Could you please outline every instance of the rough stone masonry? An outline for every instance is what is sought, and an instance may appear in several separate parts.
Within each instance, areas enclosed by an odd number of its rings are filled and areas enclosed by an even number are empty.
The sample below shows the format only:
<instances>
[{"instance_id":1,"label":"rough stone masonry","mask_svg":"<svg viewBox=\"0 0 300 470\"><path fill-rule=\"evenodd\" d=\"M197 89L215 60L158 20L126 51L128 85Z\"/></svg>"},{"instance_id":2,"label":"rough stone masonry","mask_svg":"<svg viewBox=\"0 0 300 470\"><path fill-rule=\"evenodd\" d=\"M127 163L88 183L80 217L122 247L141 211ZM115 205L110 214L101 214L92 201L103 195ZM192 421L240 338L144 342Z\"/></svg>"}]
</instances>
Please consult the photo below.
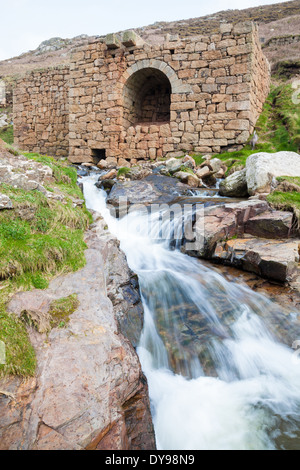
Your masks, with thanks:
<instances>
[{"instance_id":1,"label":"rough stone masonry","mask_svg":"<svg viewBox=\"0 0 300 470\"><path fill-rule=\"evenodd\" d=\"M269 65L260 47L256 25L247 22L234 25L221 22L219 34L181 39L177 36L167 36L164 43L160 45L147 44L131 30L120 36L112 34L103 39L94 40L74 52L71 66L32 72L19 80L14 91L14 109L15 143L20 149L56 156L67 156L72 163L97 163L104 158L111 164L125 165L148 159L156 160L161 157L181 156L184 152L212 153L239 148L246 143L253 130L269 90Z\"/></svg>"},{"instance_id":2,"label":"rough stone masonry","mask_svg":"<svg viewBox=\"0 0 300 470\"><path fill-rule=\"evenodd\" d=\"M2 80L0 80L0 106L5 106L6 104L6 89L5 82Z\"/></svg>"}]
</instances>

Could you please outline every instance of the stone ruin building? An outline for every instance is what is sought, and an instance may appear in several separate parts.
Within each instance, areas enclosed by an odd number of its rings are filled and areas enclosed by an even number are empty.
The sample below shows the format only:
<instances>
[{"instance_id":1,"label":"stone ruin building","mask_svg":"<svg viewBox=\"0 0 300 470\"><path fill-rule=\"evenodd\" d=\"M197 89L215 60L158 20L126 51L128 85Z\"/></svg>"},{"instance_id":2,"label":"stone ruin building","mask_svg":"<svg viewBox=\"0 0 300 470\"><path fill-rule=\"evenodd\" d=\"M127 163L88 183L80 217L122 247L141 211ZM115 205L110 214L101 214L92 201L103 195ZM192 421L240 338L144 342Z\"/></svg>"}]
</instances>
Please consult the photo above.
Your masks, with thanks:
<instances>
[{"instance_id":1,"label":"stone ruin building","mask_svg":"<svg viewBox=\"0 0 300 470\"><path fill-rule=\"evenodd\" d=\"M96 163L105 158L108 163L124 166L129 162L134 163L148 159L155 160L162 157L180 156L188 151L205 154L240 148L246 143L253 130L269 90L269 65L261 50L256 24L246 22L234 25L221 22L219 33L208 36L198 36L181 39L176 35L167 35L163 44L155 45L146 43L131 30L121 35L109 35L104 39L94 40L77 50L73 55L71 65L35 71L18 80L14 93L14 121L15 143L20 149L55 156L67 156L72 163Z\"/></svg>"}]
</instances>

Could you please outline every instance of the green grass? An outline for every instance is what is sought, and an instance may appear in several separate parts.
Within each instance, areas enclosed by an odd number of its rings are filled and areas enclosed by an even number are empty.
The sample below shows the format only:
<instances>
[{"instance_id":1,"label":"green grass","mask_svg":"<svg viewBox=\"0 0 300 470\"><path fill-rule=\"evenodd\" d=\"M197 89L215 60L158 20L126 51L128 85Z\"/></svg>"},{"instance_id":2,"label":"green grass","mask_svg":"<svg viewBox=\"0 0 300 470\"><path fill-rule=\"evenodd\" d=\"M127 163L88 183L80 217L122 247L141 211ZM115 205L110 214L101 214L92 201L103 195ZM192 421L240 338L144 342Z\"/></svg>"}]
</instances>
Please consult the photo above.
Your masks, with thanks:
<instances>
[{"instance_id":1,"label":"green grass","mask_svg":"<svg viewBox=\"0 0 300 470\"><path fill-rule=\"evenodd\" d=\"M19 319L15 315L11 315L7 313L4 305L0 303L0 340L4 342L6 351L6 364L0 366L0 376L11 374L22 376L33 376L35 372L36 362L35 353L29 339L25 324Z\"/></svg>"},{"instance_id":2,"label":"green grass","mask_svg":"<svg viewBox=\"0 0 300 470\"><path fill-rule=\"evenodd\" d=\"M0 339L5 343L7 350L7 358L6 365L0 365L0 374L16 374L25 376L34 374L35 363L34 354L28 338L25 325L22 321L6 311L6 305L13 294L18 291L47 288L51 279L58 274L75 271L85 266L85 258L84 254L86 246L83 240L84 232L93 218L84 206L75 208L71 197L83 197L76 183L77 177L75 168L69 168L65 162L58 162L51 158L34 155L28 157L49 165L53 169L55 181L49 184L52 190L64 195L64 202L46 198L44 194L38 191L27 191L9 186L4 184L0 184L0 192L9 196L15 209L0 211Z\"/></svg>"},{"instance_id":3,"label":"green grass","mask_svg":"<svg viewBox=\"0 0 300 470\"><path fill-rule=\"evenodd\" d=\"M300 105L293 103L292 96L295 90L293 90L291 84L284 83L276 87L272 86L271 91L267 99L262 113L257 123L256 128L261 139L265 142L269 142L277 152L285 150L298 152L300 149Z\"/></svg>"},{"instance_id":4,"label":"green grass","mask_svg":"<svg viewBox=\"0 0 300 470\"><path fill-rule=\"evenodd\" d=\"M300 177L290 177L284 176L282 177L278 177L277 180L280 183L284 183L282 182L286 181L292 184L299 186L299 190L300 188Z\"/></svg>"},{"instance_id":5,"label":"green grass","mask_svg":"<svg viewBox=\"0 0 300 470\"><path fill-rule=\"evenodd\" d=\"M276 209L288 211L293 212L298 222L298 228L300 228L300 177L278 177L277 179L280 185L277 190L270 194L267 199L271 206Z\"/></svg>"},{"instance_id":6,"label":"green grass","mask_svg":"<svg viewBox=\"0 0 300 470\"><path fill-rule=\"evenodd\" d=\"M1 139L5 142L10 145L12 145L14 141L13 126L11 125L0 129L0 139Z\"/></svg>"},{"instance_id":7,"label":"green grass","mask_svg":"<svg viewBox=\"0 0 300 470\"><path fill-rule=\"evenodd\" d=\"M294 213L298 222L298 229L300 226L300 192L284 192L276 191L268 196L267 200L272 207L279 210L289 211Z\"/></svg>"},{"instance_id":8,"label":"green grass","mask_svg":"<svg viewBox=\"0 0 300 470\"><path fill-rule=\"evenodd\" d=\"M119 177L121 176L125 176L130 172L130 168L124 167L123 167L119 169L118 172L117 176Z\"/></svg>"}]
</instances>

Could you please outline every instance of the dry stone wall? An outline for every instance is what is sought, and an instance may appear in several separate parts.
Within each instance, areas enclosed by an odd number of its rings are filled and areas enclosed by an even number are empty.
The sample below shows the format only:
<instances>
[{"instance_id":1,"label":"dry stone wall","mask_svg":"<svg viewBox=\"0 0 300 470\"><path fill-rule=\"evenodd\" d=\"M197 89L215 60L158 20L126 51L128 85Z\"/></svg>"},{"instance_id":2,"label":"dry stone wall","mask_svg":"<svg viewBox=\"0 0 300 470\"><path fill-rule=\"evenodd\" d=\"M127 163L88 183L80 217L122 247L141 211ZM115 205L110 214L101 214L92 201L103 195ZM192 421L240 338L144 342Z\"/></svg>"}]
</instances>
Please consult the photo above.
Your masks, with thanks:
<instances>
[{"instance_id":1,"label":"dry stone wall","mask_svg":"<svg viewBox=\"0 0 300 470\"><path fill-rule=\"evenodd\" d=\"M5 106L6 104L6 86L4 81L2 80L0 80L0 106Z\"/></svg>"},{"instance_id":2,"label":"dry stone wall","mask_svg":"<svg viewBox=\"0 0 300 470\"><path fill-rule=\"evenodd\" d=\"M148 45L132 32L120 37L111 34L104 40L94 40L76 51L69 71L61 72L61 94L54 104L44 92L51 78L46 72L34 74L18 84L15 96L16 133L19 146L28 150L53 152L56 148L47 143L47 133L50 127L49 139L56 132L56 146L60 155L69 149L69 160L75 163L96 162L105 158L111 163L125 165L150 158L154 160L168 156L178 156L185 152L217 153L223 150L238 148L247 142L254 128L256 121L269 90L269 65L262 52L257 33L257 27L252 23L230 24L222 23L218 34L183 39L168 35L163 45ZM63 108L66 112L64 121L59 120ZM45 117L41 118L41 103Z\"/></svg>"},{"instance_id":3,"label":"dry stone wall","mask_svg":"<svg viewBox=\"0 0 300 470\"><path fill-rule=\"evenodd\" d=\"M14 133L15 145L23 150L56 156L68 156L69 152L69 105L68 101L69 87L69 69L67 66L39 71L34 71L18 81L14 90L13 113L14 111Z\"/></svg>"}]
</instances>

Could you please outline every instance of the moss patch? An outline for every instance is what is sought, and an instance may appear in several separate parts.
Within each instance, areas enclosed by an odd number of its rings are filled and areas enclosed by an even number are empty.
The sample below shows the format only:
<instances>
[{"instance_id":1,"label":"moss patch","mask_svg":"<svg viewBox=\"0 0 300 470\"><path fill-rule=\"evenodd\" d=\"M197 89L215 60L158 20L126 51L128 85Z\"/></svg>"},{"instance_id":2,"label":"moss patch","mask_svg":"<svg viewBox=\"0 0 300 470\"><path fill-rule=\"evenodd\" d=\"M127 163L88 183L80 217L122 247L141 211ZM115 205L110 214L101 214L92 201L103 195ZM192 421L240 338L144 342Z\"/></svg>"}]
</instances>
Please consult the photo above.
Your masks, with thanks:
<instances>
[{"instance_id":1,"label":"moss patch","mask_svg":"<svg viewBox=\"0 0 300 470\"><path fill-rule=\"evenodd\" d=\"M300 192L300 177L290 177L282 176L284 177L279 177L278 176L277 181L281 184L285 182L291 183L290 184L295 186L295 190Z\"/></svg>"},{"instance_id":2,"label":"moss patch","mask_svg":"<svg viewBox=\"0 0 300 470\"><path fill-rule=\"evenodd\" d=\"M52 329L57 327L61 328L65 327L68 323L70 319L70 315L74 313L79 306L79 303L77 294L73 294L65 298L62 298L52 302L50 306L49 313L51 317L50 324Z\"/></svg>"},{"instance_id":3,"label":"moss patch","mask_svg":"<svg viewBox=\"0 0 300 470\"><path fill-rule=\"evenodd\" d=\"M124 175L125 176L131 171L130 168L124 167L123 167L119 169L117 175L117 177L123 176Z\"/></svg>"}]
</instances>

